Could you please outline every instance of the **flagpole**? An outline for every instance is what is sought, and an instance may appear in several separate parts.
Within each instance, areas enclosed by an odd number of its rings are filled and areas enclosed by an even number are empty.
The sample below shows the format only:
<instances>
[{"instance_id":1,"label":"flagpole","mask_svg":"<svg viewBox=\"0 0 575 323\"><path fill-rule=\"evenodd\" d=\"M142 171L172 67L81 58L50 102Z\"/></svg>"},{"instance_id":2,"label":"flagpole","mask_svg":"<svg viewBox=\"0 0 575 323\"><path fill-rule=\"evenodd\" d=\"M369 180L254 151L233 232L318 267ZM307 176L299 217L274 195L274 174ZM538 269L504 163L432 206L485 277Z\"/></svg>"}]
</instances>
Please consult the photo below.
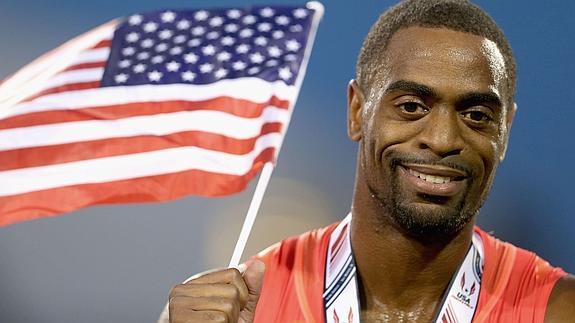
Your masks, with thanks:
<instances>
[{"instance_id":1,"label":"flagpole","mask_svg":"<svg viewBox=\"0 0 575 323\"><path fill-rule=\"evenodd\" d=\"M228 268L237 268L246 245L260 206L274 168L273 162L269 162L264 165L262 170L250 205L245 219L230 262Z\"/></svg>"},{"instance_id":2,"label":"flagpole","mask_svg":"<svg viewBox=\"0 0 575 323\"><path fill-rule=\"evenodd\" d=\"M264 166L262 170L251 202L232 256L228 268L237 268L246 245L264 195L273 171L275 167L273 162L267 162ZM316 1L311 1L306 4L307 8L315 11L308 41L300 68L295 83L297 91L295 98L291 103L289 109L289 116L286 125L282 131L282 140L276 152L276 160L282 145L293 111L305 74L319 23L324 13L324 8L322 4Z\"/></svg>"}]
</instances>

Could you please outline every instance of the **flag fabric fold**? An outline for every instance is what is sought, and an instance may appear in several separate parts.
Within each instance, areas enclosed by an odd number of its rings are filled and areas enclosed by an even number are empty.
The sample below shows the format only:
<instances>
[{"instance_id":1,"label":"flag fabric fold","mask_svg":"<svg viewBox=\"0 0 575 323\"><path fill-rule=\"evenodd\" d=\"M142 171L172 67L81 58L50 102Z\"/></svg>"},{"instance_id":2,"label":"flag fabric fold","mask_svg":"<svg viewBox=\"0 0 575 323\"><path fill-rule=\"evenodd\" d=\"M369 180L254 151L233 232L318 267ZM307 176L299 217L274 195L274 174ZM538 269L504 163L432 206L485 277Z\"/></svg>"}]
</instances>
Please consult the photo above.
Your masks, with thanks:
<instances>
[{"instance_id":1,"label":"flag fabric fold","mask_svg":"<svg viewBox=\"0 0 575 323\"><path fill-rule=\"evenodd\" d=\"M320 11L305 7L261 7L167 11L138 14L109 22L70 41L37 59L0 84L0 226L41 217L57 215L95 204L167 201L188 195L221 196L242 191L265 163L276 160L304 75Z\"/></svg>"}]
</instances>

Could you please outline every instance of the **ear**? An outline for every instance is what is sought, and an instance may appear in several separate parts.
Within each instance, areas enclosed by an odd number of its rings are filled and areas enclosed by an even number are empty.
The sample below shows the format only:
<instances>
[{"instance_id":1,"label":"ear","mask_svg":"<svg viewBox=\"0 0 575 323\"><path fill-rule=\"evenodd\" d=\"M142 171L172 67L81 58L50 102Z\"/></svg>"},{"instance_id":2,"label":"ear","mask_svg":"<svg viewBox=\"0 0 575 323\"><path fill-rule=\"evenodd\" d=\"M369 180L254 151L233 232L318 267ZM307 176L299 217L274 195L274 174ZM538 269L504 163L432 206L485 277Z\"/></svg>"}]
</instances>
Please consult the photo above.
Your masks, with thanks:
<instances>
[{"instance_id":1,"label":"ear","mask_svg":"<svg viewBox=\"0 0 575 323\"><path fill-rule=\"evenodd\" d=\"M347 123L348 135L351 140L355 141L359 141L362 137L362 115L364 104L364 98L363 94L356 81L357 80L352 79L348 85L348 97L347 101L348 109L348 116Z\"/></svg>"},{"instance_id":2,"label":"ear","mask_svg":"<svg viewBox=\"0 0 575 323\"><path fill-rule=\"evenodd\" d=\"M510 133L512 125L517 109L518 108L516 103L514 102L512 106L509 110L507 114L506 121L506 132L503 144L503 148L502 152L500 156L500 161L503 161L506 155L506 153L508 145Z\"/></svg>"}]
</instances>

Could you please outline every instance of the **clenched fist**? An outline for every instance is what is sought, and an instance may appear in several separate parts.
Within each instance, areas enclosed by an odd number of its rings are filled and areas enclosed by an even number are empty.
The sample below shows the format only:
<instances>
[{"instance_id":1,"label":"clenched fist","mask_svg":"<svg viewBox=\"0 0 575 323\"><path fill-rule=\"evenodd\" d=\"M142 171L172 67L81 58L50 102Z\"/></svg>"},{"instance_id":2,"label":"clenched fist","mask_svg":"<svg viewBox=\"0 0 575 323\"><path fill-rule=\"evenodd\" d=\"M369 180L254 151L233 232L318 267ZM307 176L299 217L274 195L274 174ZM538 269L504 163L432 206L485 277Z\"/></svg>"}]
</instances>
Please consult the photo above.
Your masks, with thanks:
<instances>
[{"instance_id":1,"label":"clenched fist","mask_svg":"<svg viewBox=\"0 0 575 323\"><path fill-rule=\"evenodd\" d=\"M217 271L209 273L174 287L170 293L169 306L169 323L207 322L248 323L253 322L256 307L262 286L265 267L263 262L256 260L249 264L243 274L235 268Z\"/></svg>"}]
</instances>

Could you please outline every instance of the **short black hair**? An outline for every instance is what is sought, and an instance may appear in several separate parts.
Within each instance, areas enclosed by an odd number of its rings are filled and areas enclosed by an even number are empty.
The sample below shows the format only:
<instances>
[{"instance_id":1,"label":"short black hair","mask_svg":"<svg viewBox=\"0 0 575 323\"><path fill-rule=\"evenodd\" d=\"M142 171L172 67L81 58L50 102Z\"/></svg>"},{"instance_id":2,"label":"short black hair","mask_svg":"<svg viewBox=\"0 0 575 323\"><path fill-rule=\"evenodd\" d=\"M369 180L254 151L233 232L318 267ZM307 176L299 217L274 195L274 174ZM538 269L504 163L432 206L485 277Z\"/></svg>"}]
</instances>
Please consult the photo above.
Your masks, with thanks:
<instances>
[{"instance_id":1,"label":"short black hair","mask_svg":"<svg viewBox=\"0 0 575 323\"><path fill-rule=\"evenodd\" d=\"M491 17L480 8L466 0L405 0L392 7L382 14L377 21L371 28L365 39L358 58L356 69L356 79L363 91L370 91L373 77L377 72L382 62L381 56L386 50L390 40L395 33L401 29L414 26L436 28L443 28L468 33L487 38L496 44L503 56L506 72L506 90L512 103L514 99L516 88L516 66L514 57L510 46L502 31Z\"/></svg>"}]
</instances>

